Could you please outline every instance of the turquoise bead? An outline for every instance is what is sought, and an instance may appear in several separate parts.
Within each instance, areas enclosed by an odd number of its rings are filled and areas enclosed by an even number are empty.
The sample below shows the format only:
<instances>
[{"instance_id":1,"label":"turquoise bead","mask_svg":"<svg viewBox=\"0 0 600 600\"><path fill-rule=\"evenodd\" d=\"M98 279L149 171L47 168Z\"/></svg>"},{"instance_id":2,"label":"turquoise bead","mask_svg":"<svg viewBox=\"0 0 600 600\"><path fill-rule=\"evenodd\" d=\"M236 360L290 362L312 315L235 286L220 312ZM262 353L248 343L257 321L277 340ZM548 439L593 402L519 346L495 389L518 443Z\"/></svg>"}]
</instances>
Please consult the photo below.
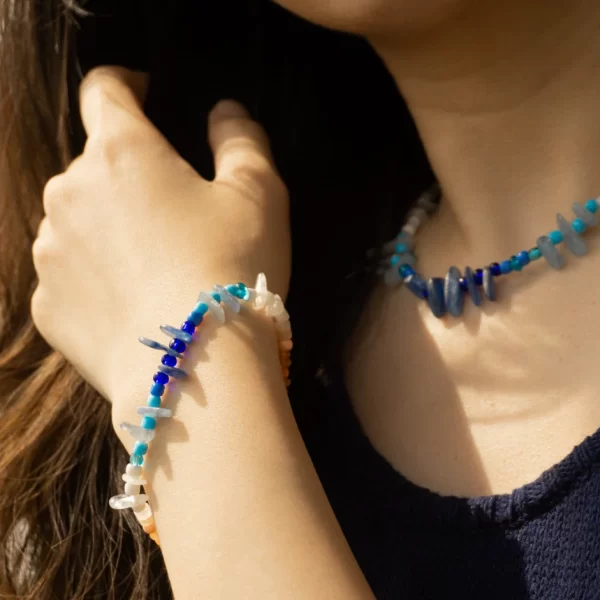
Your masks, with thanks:
<instances>
[{"instance_id":1,"label":"turquoise bead","mask_svg":"<svg viewBox=\"0 0 600 600\"><path fill-rule=\"evenodd\" d=\"M165 386L161 384L156 383L151 387L150 394L154 396L159 396L159 397L163 395L165 390Z\"/></svg>"},{"instance_id":2,"label":"turquoise bead","mask_svg":"<svg viewBox=\"0 0 600 600\"><path fill-rule=\"evenodd\" d=\"M507 274L511 272L512 270L512 266L511 261L506 260L508 261L502 261L500 264L501 273L503 274Z\"/></svg>"},{"instance_id":3,"label":"turquoise bead","mask_svg":"<svg viewBox=\"0 0 600 600\"><path fill-rule=\"evenodd\" d=\"M200 315L203 316L208 312L208 306L207 304L203 302L199 302L194 308L192 312Z\"/></svg>"},{"instance_id":4,"label":"turquoise bead","mask_svg":"<svg viewBox=\"0 0 600 600\"><path fill-rule=\"evenodd\" d=\"M146 454L148 450L148 444L139 441L134 444L133 454L136 455L142 456Z\"/></svg>"},{"instance_id":5,"label":"turquoise bead","mask_svg":"<svg viewBox=\"0 0 600 600\"><path fill-rule=\"evenodd\" d=\"M548 236L552 243L556 245L557 244L561 243L564 239L564 237L562 233L558 230L554 230L549 233Z\"/></svg>"},{"instance_id":6,"label":"turquoise bead","mask_svg":"<svg viewBox=\"0 0 600 600\"><path fill-rule=\"evenodd\" d=\"M188 316L186 320L192 322L196 327L200 325L202 322L204 318L203 314L198 313L194 311L192 311Z\"/></svg>"},{"instance_id":7,"label":"turquoise bead","mask_svg":"<svg viewBox=\"0 0 600 600\"><path fill-rule=\"evenodd\" d=\"M400 256L396 254L397 255L393 255L390 261L391 266L396 266L400 261Z\"/></svg>"},{"instance_id":8,"label":"turquoise bead","mask_svg":"<svg viewBox=\"0 0 600 600\"><path fill-rule=\"evenodd\" d=\"M529 257L532 262L541 258L542 254L540 249L536 247L537 248L532 248L529 252Z\"/></svg>"},{"instance_id":9,"label":"turquoise bead","mask_svg":"<svg viewBox=\"0 0 600 600\"><path fill-rule=\"evenodd\" d=\"M221 301L221 295L216 292L212 292L211 295L214 300L218 303L222 302Z\"/></svg>"},{"instance_id":10,"label":"turquoise bead","mask_svg":"<svg viewBox=\"0 0 600 600\"><path fill-rule=\"evenodd\" d=\"M599 205L596 199L591 199L586 202L585 207L588 211L592 213L596 213L599 209Z\"/></svg>"},{"instance_id":11,"label":"turquoise bead","mask_svg":"<svg viewBox=\"0 0 600 600\"><path fill-rule=\"evenodd\" d=\"M147 405L151 407L160 407L161 403L161 398L158 396L154 395L150 395L147 401Z\"/></svg>"},{"instance_id":12,"label":"turquoise bead","mask_svg":"<svg viewBox=\"0 0 600 600\"><path fill-rule=\"evenodd\" d=\"M134 453L130 455L130 463L135 466L142 466L144 460L142 456Z\"/></svg>"},{"instance_id":13,"label":"turquoise bead","mask_svg":"<svg viewBox=\"0 0 600 600\"><path fill-rule=\"evenodd\" d=\"M396 245L395 250L397 254L403 254L408 252L409 251L409 247L405 244L400 243Z\"/></svg>"},{"instance_id":14,"label":"turquoise bead","mask_svg":"<svg viewBox=\"0 0 600 600\"><path fill-rule=\"evenodd\" d=\"M523 265L516 256L512 256L510 260L511 269L515 271L521 271L523 267Z\"/></svg>"},{"instance_id":15,"label":"turquoise bead","mask_svg":"<svg viewBox=\"0 0 600 600\"><path fill-rule=\"evenodd\" d=\"M583 220L579 218L577 218L573 220L572 225L573 230L578 233L583 233L586 229L587 227Z\"/></svg>"},{"instance_id":16,"label":"turquoise bead","mask_svg":"<svg viewBox=\"0 0 600 600\"><path fill-rule=\"evenodd\" d=\"M146 416L144 416L141 422L141 426L142 428L152 430L156 428L156 421L157 420L152 417Z\"/></svg>"}]
</instances>

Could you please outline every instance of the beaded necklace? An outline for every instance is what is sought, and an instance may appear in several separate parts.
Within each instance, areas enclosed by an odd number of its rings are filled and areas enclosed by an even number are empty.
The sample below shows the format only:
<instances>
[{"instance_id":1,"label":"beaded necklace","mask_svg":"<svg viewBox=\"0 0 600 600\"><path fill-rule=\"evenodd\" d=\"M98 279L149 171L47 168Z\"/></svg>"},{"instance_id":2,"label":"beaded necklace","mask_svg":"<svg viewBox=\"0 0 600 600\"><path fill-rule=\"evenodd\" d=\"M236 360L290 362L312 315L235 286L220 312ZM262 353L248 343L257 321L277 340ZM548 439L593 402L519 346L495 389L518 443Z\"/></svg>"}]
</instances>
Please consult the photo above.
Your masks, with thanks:
<instances>
[{"instance_id":1,"label":"beaded necklace","mask_svg":"<svg viewBox=\"0 0 600 600\"><path fill-rule=\"evenodd\" d=\"M534 247L529 250L523 250L503 261L492 263L482 268L473 269L467 266L462 274L456 266L451 266L445 278L435 277L425 279L415 270L416 258L413 252L416 233L425 220L438 209L441 198L441 191L437 183L422 194L408 214L407 219L399 234L382 248L383 259L379 270L388 286L392 286L402 283L417 297L427 301L432 313L440 319L448 313L456 317L462 314L465 296L469 296L476 306L481 306L484 297L493 302L497 299L497 278L522 269L543 257L552 268L561 269L566 260L556 247L562 242L574 256L582 256L588 252L581 235L588 227L598 225L597 213L600 208L600 198L588 200L585 205L575 202L572 206L575 218L570 222L558 212L556 217L558 228L538 238Z\"/></svg>"}]
</instances>

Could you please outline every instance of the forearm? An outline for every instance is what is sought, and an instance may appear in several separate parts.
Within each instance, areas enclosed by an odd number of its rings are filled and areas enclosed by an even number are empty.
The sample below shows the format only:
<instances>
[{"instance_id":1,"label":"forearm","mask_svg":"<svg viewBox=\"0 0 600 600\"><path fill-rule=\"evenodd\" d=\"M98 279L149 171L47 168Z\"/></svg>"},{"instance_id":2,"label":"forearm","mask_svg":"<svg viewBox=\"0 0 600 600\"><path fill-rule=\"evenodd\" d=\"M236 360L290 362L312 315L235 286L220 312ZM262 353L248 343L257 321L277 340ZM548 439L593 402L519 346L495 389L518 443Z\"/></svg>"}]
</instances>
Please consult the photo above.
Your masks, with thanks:
<instances>
[{"instance_id":1,"label":"forearm","mask_svg":"<svg viewBox=\"0 0 600 600\"><path fill-rule=\"evenodd\" d=\"M374 598L349 548L317 476L297 428L282 381L272 326L263 320L247 314L225 327L215 327L212 322L200 331L200 340L190 348L187 364L191 377L173 393L165 397L164 405L174 409L175 417L161 421L147 461L151 502L171 583L177 600L202 597L213 598ZM146 382L122 387L128 397L144 398L156 356L140 362L129 380ZM123 406L125 398L114 403Z\"/></svg>"}]
</instances>

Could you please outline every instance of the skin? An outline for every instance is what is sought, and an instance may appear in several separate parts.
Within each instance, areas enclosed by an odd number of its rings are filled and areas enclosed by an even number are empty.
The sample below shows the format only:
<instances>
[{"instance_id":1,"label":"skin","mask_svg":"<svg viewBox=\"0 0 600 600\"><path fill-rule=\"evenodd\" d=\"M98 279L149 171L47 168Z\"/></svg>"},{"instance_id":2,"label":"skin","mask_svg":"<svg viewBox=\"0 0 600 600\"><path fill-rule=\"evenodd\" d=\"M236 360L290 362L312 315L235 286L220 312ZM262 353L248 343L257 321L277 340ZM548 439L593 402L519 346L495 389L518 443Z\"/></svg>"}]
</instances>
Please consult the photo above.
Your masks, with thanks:
<instances>
[{"instance_id":1,"label":"skin","mask_svg":"<svg viewBox=\"0 0 600 600\"><path fill-rule=\"evenodd\" d=\"M419 2L359 2L364 18L346 25L349 30L364 34L387 64L414 117L445 196L440 213L418 237L420 271L427 276L442 276L451 264L481 266L533 247L538 236L554 228L556 211L571 219L571 203L598 196L600 189L597 159L600 153L600 126L597 109L600 92L600 9L594 1L489 1ZM586 237L591 253L582 261L570 255L567 268L556 273L542 263L501 280L499 301L480 310L469 305L462 319L437 320L405 290L377 290L348 356L348 385L358 416L374 446L397 469L414 482L440 493L466 496L508 492L536 478L600 426L597 392L600 382L595 350L599 332L596 302L600 243L592 230ZM341 23L347 4L341 1L326 3L285 0L285 6L323 24ZM427 19L432 10L439 18Z\"/></svg>"},{"instance_id":2,"label":"skin","mask_svg":"<svg viewBox=\"0 0 600 600\"><path fill-rule=\"evenodd\" d=\"M45 190L46 216L33 249L40 282L31 305L37 328L112 402L114 423L132 419L157 358L135 342L137 336L186 314L198 291L216 282L251 281L258 270L266 270L273 290L285 296L290 269L286 192L272 166L263 131L243 115L211 118L211 142L218 166L216 182L205 182L187 167L145 118L140 107L144 78L116 68L89 75L82 89L83 116L90 139L82 156ZM450 264L483 264L531 246L538 235L553 228L553 213L599 193L600 129L597 124L600 9L590 0L520 2L381 0L377 2L287 0L280 4L315 22L365 35L387 64L410 107L446 196L441 213L418 240L423 273L442 274ZM374 446L397 468L418 483L443 493L484 494L509 490L536 477L600 425L595 391L600 383L594 349L598 335L594 289L599 258L590 235L591 255L557 274L542 266L503 280L500 301L481 310L468 309L462 321L437 321L404 290L376 292L348 354L348 384L357 413ZM373 597L343 537L300 438L281 380L272 330L259 318L246 315L230 327L207 332L211 349L191 352L192 378L180 387L176 418L161 424L149 473L151 502L176 598L369 598ZM176 250L167 251L156 240L178 240Z\"/></svg>"}]
</instances>

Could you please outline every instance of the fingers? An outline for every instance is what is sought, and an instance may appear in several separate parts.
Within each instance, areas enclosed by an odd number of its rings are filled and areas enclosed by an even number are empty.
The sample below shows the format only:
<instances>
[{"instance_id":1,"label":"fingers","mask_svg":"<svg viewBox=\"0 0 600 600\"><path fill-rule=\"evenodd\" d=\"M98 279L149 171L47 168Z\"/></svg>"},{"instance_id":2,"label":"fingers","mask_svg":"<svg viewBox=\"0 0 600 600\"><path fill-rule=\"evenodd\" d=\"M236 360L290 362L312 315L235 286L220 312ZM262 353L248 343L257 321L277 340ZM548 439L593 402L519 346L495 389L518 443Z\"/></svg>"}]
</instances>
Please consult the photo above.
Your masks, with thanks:
<instances>
[{"instance_id":1,"label":"fingers","mask_svg":"<svg viewBox=\"0 0 600 600\"><path fill-rule=\"evenodd\" d=\"M144 113L143 107L148 85L149 78L147 73L132 71L123 67L115 66L103 66L92 69L85 77L81 84L79 93L81 114L84 127L88 136L111 130L119 131L133 119L136 123L140 121L150 124Z\"/></svg>"},{"instance_id":2,"label":"fingers","mask_svg":"<svg viewBox=\"0 0 600 600\"><path fill-rule=\"evenodd\" d=\"M271 175L276 176L276 170L268 138L262 126L252 119L246 109L240 104L231 100L226 100L218 103L210 114L209 119L209 142L212 149L215 161L216 180L230 180L242 177Z\"/></svg>"}]
</instances>

